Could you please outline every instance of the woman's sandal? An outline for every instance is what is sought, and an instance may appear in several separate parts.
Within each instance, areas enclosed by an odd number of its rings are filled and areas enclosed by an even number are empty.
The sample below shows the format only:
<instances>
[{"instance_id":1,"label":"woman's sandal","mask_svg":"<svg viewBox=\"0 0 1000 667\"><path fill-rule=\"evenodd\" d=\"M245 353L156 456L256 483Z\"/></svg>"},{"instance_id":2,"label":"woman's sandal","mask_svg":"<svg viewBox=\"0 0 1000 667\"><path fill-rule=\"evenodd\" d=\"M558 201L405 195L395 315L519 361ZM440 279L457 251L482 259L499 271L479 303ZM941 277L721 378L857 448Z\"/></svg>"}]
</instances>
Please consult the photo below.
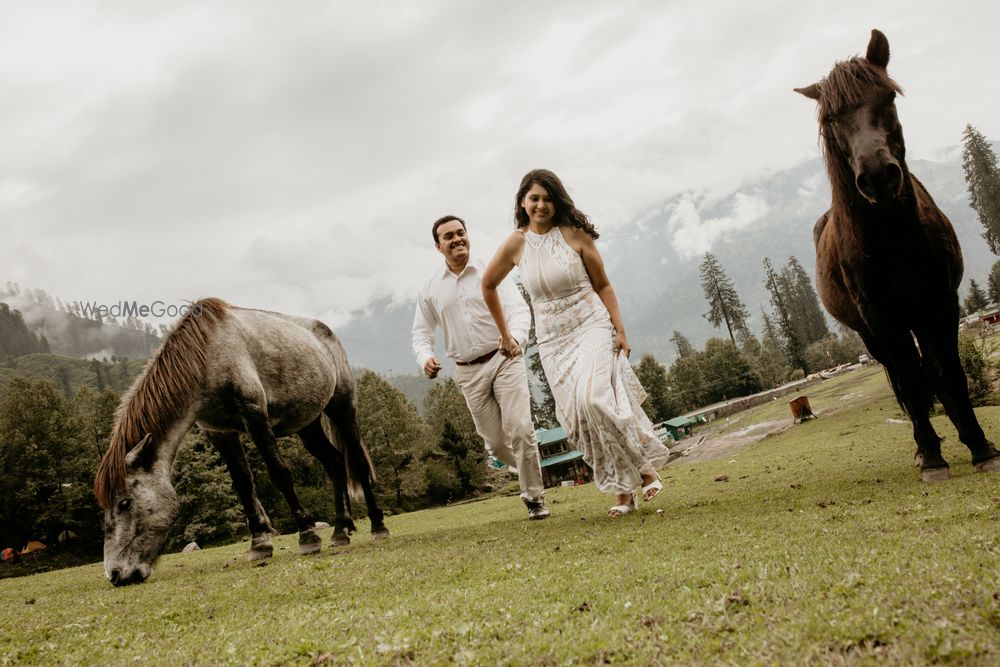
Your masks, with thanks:
<instances>
[{"instance_id":1,"label":"woman's sandal","mask_svg":"<svg viewBox=\"0 0 1000 667\"><path fill-rule=\"evenodd\" d=\"M631 511L639 509L638 508L635 494L632 492L630 504L620 504L611 507L608 512L609 516L616 518L624 515Z\"/></svg>"},{"instance_id":2,"label":"woman's sandal","mask_svg":"<svg viewBox=\"0 0 1000 667\"><path fill-rule=\"evenodd\" d=\"M642 487L643 499L646 502L651 501L662 490L663 486L662 481L658 478L652 482Z\"/></svg>"}]
</instances>

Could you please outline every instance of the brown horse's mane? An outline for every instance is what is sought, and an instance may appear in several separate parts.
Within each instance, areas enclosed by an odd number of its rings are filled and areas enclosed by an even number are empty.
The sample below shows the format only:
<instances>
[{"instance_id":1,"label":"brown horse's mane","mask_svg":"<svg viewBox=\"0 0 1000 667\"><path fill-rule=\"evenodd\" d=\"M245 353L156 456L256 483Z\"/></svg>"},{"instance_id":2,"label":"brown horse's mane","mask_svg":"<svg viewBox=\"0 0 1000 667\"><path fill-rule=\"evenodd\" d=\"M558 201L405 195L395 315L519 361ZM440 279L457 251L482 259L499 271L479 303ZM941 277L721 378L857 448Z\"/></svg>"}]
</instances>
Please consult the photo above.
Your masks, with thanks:
<instances>
[{"instance_id":1,"label":"brown horse's mane","mask_svg":"<svg viewBox=\"0 0 1000 667\"><path fill-rule=\"evenodd\" d=\"M206 343L219 322L226 318L230 306L218 298L207 298L194 303L187 314L174 325L159 349L148 361L142 373L125 394L116 411L109 446L98 467L95 478L94 492L101 509L108 509L114 501L115 495L125 489L125 455L149 433L155 442L159 441L185 409L192 391L203 378L206 366Z\"/></svg>"},{"instance_id":2,"label":"brown horse's mane","mask_svg":"<svg viewBox=\"0 0 1000 667\"><path fill-rule=\"evenodd\" d=\"M833 136L823 132L826 118L842 110L861 103L866 90L874 87L902 94L902 89L888 74L885 68L873 64L863 57L857 57L837 63L831 71L819 84L820 96L818 101L817 112L820 122L820 133L823 140L823 151L828 173L832 182L833 200L834 208L845 209L848 203L847 196L855 192L853 174Z\"/></svg>"}]
</instances>

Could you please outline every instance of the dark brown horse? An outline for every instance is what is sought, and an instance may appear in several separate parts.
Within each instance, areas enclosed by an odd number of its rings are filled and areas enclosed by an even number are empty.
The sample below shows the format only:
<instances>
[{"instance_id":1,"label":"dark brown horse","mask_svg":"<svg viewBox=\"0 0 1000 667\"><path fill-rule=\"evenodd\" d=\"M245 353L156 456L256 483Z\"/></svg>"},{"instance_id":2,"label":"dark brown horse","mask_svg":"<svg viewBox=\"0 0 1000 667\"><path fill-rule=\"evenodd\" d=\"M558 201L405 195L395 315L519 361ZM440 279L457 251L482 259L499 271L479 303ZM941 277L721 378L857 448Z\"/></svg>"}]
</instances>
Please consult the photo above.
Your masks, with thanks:
<instances>
[{"instance_id":1,"label":"dark brown horse","mask_svg":"<svg viewBox=\"0 0 1000 667\"><path fill-rule=\"evenodd\" d=\"M817 251L817 286L824 305L835 318L858 332L871 354L884 365L895 395L911 419L922 479L929 482L948 478L948 464L941 455L940 440L928 418L936 394L979 470L1000 470L1000 453L986 438L973 411L958 354L959 286L964 268L960 247L952 225L919 181L907 169L902 129L896 115L895 99L901 88L888 76L889 44L882 32L873 29L866 55L837 63L825 79L796 91L818 102L821 139L832 191L832 205L815 224L814 235Z\"/></svg>"}]
</instances>

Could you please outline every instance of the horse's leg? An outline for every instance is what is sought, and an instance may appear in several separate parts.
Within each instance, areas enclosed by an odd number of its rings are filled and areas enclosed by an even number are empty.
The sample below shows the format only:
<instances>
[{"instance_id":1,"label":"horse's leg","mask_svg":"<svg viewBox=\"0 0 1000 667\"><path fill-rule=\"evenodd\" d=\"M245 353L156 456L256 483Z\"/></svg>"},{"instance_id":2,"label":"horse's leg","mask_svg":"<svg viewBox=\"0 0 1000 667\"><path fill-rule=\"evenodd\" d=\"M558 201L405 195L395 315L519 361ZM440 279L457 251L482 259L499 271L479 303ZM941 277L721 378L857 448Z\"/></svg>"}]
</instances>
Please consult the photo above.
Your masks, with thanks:
<instances>
[{"instance_id":1,"label":"horse's leg","mask_svg":"<svg viewBox=\"0 0 1000 667\"><path fill-rule=\"evenodd\" d=\"M318 418L299 432L299 436L307 450L320 461L330 478L333 485L335 504L335 523L330 545L337 546L345 546L350 544L350 534L357 530L350 515L347 488L347 478L345 461L342 455L327 437Z\"/></svg>"},{"instance_id":2,"label":"horse's leg","mask_svg":"<svg viewBox=\"0 0 1000 667\"><path fill-rule=\"evenodd\" d=\"M229 471L234 489L240 500L244 510L251 536L251 543L247 559L252 562L270 557L273 552L270 536L274 531L268 516L258 500L254 481L254 477L238 434L207 431L206 435L209 441L221 455Z\"/></svg>"},{"instance_id":3,"label":"horse's leg","mask_svg":"<svg viewBox=\"0 0 1000 667\"><path fill-rule=\"evenodd\" d=\"M389 532L384 523L384 515L377 503L372 486L373 472L367 450L362 441L357 417L357 413L353 390L336 393L324 409L332 424L339 444L341 445L346 462L347 474L351 480L360 484L363 492L370 520L373 540L389 536Z\"/></svg>"},{"instance_id":4,"label":"horse's leg","mask_svg":"<svg viewBox=\"0 0 1000 667\"><path fill-rule=\"evenodd\" d=\"M948 478L950 469L941 454L940 437L936 434L930 421L929 414L932 403L932 397L912 335L909 331L887 322L876 336L873 327L859 333L869 350L884 366L897 399L910 418L923 481L941 481Z\"/></svg>"},{"instance_id":5,"label":"horse's leg","mask_svg":"<svg viewBox=\"0 0 1000 667\"><path fill-rule=\"evenodd\" d=\"M272 481L286 499L295 519L299 533L299 554L314 553L320 549L322 541L315 529L315 521L301 504L295 492L291 473L279 454L275 437L269 423L266 413L249 405L244 415L245 426L258 449L267 467Z\"/></svg>"},{"instance_id":6,"label":"horse's leg","mask_svg":"<svg viewBox=\"0 0 1000 667\"><path fill-rule=\"evenodd\" d=\"M927 330L920 332L918 336L936 392L958 433L960 441L968 447L972 455L972 462L979 471L1000 471L1000 453L986 437L976 416L968 392L967 379L958 354L958 328L946 317L930 324Z\"/></svg>"}]
</instances>

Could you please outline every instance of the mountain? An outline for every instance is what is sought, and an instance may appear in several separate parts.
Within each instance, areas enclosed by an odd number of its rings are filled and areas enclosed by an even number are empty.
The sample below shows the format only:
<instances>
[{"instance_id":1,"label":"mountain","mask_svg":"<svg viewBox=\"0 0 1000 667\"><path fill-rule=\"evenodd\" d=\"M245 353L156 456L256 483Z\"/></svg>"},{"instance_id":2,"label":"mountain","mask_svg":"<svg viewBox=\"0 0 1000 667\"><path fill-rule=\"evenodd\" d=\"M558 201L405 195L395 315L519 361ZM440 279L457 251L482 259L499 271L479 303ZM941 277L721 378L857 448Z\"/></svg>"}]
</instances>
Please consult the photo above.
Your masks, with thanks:
<instances>
[{"instance_id":1,"label":"mountain","mask_svg":"<svg viewBox=\"0 0 1000 667\"><path fill-rule=\"evenodd\" d=\"M105 320L85 316L78 304L65 304L39 289L24 288L12 283L7 283L6 288L0 286L0 301L19 311L25 323L34 334L44 336L52 353L61 356L79 358L107 358L114 357L145 358L160 345L161 340L151 325L136 318L130 318L123 324L109 317Z\"/></svg>"},{"instance_id":2,"label":"mountain","mask_svg":"<svg viewBox=\"0 0 1000 667\"><path fill-rule=\"evenodd\" d=\"M818 157L725 192L686 192L673 196L630 223L607 231L598 242L619 300L635 358L649 352L668 365L675 356L669 337L676 328L698 348L710 337L726 335L725 330L716 329L702 316L708 309L699 283L699 265L706 249L716 255L751 313L750 327L760 332L762 308L770 311L769 297L763 283L763 258L767 256L778 270L794 255L810 273L814 272L813 224L829 206L830 193L824 165ZM996 259L981 238L982 228L969 204L961 162L961 146L939 150L933 159L911 159L909 169L922 181L957 230L965 261L963 295L970 276L982 284ZM337 330L354 364L381 372L418 373L408 342L414 303L381 300Z\"/></svg>"}]
</instances>

